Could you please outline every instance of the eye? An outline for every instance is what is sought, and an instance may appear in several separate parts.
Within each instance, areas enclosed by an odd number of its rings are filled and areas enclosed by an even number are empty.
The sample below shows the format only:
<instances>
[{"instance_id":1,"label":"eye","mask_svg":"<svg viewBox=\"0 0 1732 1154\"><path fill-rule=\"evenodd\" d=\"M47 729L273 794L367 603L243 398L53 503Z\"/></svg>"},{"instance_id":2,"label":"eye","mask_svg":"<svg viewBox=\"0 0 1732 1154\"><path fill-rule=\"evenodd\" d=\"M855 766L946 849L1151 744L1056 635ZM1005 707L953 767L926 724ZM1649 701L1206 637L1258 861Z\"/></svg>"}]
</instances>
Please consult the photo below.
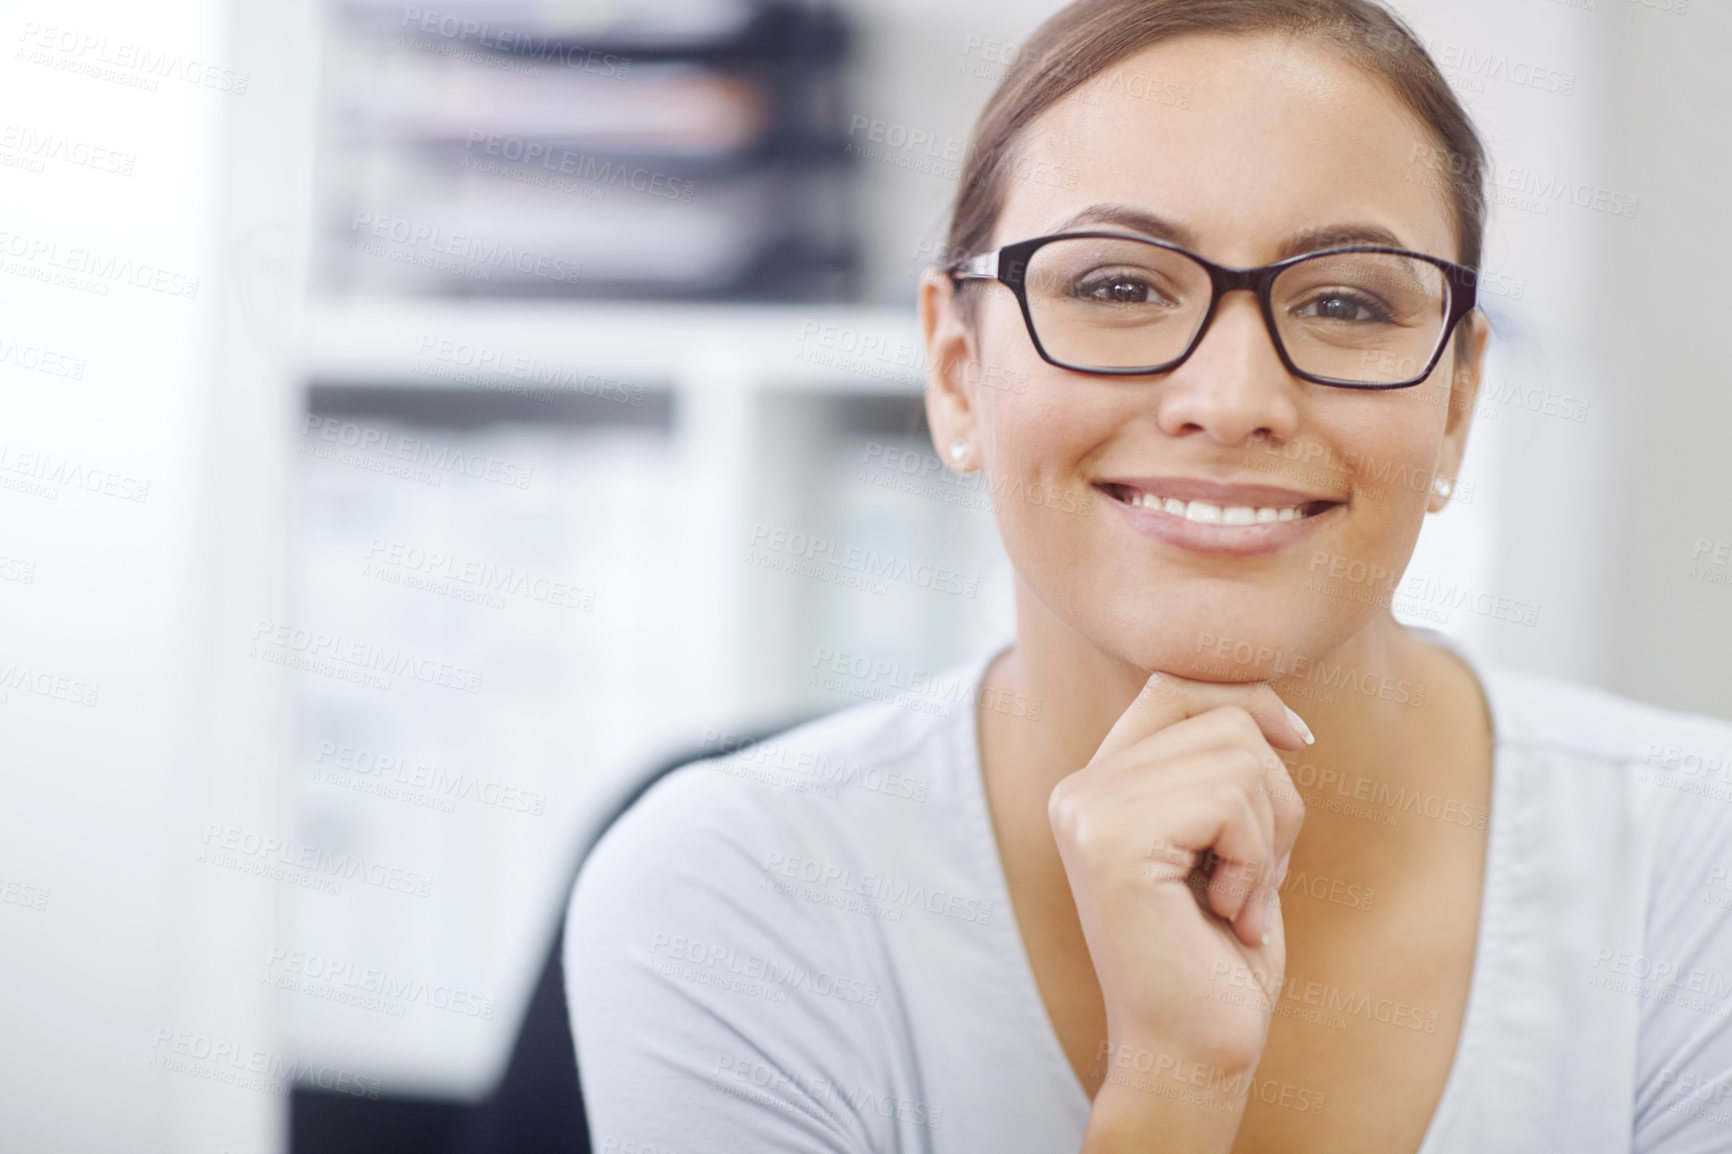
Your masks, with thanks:
<instances>
[{"instance_id":1,"label":"eye","mask_svg":"<svg viewBox=\"0 0 1732 1154\"><path fill-rule=\"evenodd\" d=\"M1346 323L1391 323L1394 319L1376 299L1360 292L1336 289L1319 292L1294 310L1293 315L1300 319L1318 319Z\"/></svg>"},{"instance_id":2,"label":"eye","mask_svg":"<svg viewBox=\"0 0 1732 1154\"><path fill-rule=\"evenodd\" d=\"M1074 297L1090 303L1127 305L1136 304L1156 304L1173 308L1179 303L1159 288L1141 271L1115 270L1099 270L1079 278L1071 292Z\"/></svg>"}]
</instances>

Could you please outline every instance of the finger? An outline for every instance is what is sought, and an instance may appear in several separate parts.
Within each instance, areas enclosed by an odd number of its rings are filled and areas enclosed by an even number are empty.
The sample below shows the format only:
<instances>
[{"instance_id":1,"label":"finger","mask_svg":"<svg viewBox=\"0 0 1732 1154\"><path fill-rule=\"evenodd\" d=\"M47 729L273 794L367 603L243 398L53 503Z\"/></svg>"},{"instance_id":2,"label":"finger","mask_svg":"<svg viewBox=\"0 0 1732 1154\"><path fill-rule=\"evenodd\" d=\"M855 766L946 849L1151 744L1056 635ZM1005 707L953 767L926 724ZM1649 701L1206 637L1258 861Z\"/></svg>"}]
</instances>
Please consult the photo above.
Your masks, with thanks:
<instances>
[{"instance_id":1,"label":"finger","mask_svg":"<svg viewBox=\"0 0 1732 1154\"><path fill-rule=\"evenodd\" d=\"M1222 826L1221 835L1211 847L1218 858L1211 873L1206 892L1209 908L1218 916L1232 924L1241 940L1248 946L1261 944L1261 936L1268 926L1265 914L1271 893L1275 859L1272 836L1272 817L1267 799L1260 791L1240 791L1235 813Z\"/></svg>"},{"instance_id":2,"label":"finger","mask_svg":"<svg viewBox=\"0 0 1732 1154\"><path fill-rule=\"evenodd\" d=\"M1182 875L1172 869L1206 850L1216 856L1202 901L1206 909L1232 924L1247 946L1259 945L1264 926L1255 919L1238 926L1245 913L1256 905L1255 896L1269 892L1268 880L1274 864L1274 818L1272 802L1261 785L1260 769L1242 748L1203 755L1176 766L1163 779L1167 787L1146 796L1145 804L1127 804L1131 798L1122 798L1119 814L1160 812L1164 830L1147 845L1144 877L1171 878Z\"/></svg>"},{"instance_id":3,"label":"finger","mask_svg":"<svg viewBox=\"0 0 1732 1154\"><path fill-rule=\"evenodd\" d=\"M1162 761L1157 773L1125 776L1118 781L1097 776L1092 787L1095 796L1108 802L1111 811L1146 830L1150 822L1158 822L1160 832L1145 838L1142 847L1145 856L1192 864L1207 851L1219 859L1214 865L1226 883L1226 859L1233 857L1237 843L1221 844L1224 817L1236 794L1248 803L1259 845L1274 847L1277 830L1275 804L1266 787L1268 773L1257 751L1238 746L1202 750ZM1264 881L1239 869L1234 876L1252 885ZM1262 754L1275 758L1265 747Z\"/></svg>"},{"instance_id":4,"label":"finger","mask_svg":"<svg viewBox=\"0 0 1732 1154\"><path fill-rule=\"evenodd\" d=\"M1124 804L1149 792L1155 799L1150 807L1165 805L1163 795L1181 794L1223 773L1238 779L1249 794L1260 795L1255 809L1273 848L1275 865L1260 873L1248 872L1241 863L1213 863L1218 896L1224 900L1228 894L1273 901L1279 873L1296 840L1304 813L1303 801L1293 784L1286 765L1266 742L1254 718L1239 706L1224 706L1174 724L1134 746L1130 754L1091 768L1091 776L1098 782L1119 781L1109 786ZM1191 843L1177 848L1193 854L1213 847ZM1234 900L1231 911L1239 911L1244 903Z\"/></svg>"},{"instance_id":5,"label":"finger","mask_svg":"<svg viewBox=\"0 0 1732 1154\"><path fill-rule=\"evenodd\" d=\"M1233 920L1233 930L1240 941L1250 947L1266 946L1269 942L1274 919L1279 908L1279 891L1266 880L1254 888ZM1256 868L1267 879L1272 873L1273 867L1266 863Z\"/></svg>"},{"instance_id":6,"label":"finger","mask_svg":"<svg viewBox=\"0 0 1732 1154\"><path fill-rule=\"evenodd\" d=\"M1270 800L1274 824L1273 842L1277 865L1277 877L1272 880L1275 885L1280 885L1280 875L1296 843L1306 815L1305 803L1293 782L1286 764L1278 757L1273 757L1272 763L1267 763L1267 773L1262 784Z\"/></svg>"},{"instance_id":7,"label":"finger","mask_svg":"<svg viewBox=\"0 0 1732 1154\"><path fill-rule=\"evenodd\" d=\"M1265 759L1280 759L1266 738L1256 717L1241 704L1218 706L1175 723L1136 742L1112 762L1113 766L1139 765L1145 762L1163 762L1174 758L1216 750L1239 748L1256 750Z\"/></svg>"},{"instance_id":8,"label":"finger","mask_svg":"<svg viewBox=\"0 0 1732 1154\"><path fill-rule=\"evenodd\" d=\"M1271 1010L1275 1009L1282 995L1283 987L1282 975L1285 968L1284 912L1278 900L1271 902L1264 907L1264 921L1258 936L1260 945L1251 947L1264 961L1258 968L1269 978L1264 990Z\"/></svg>"},{"instance_id":9,"label":"finger","mask_svg":"<svg viewBox=\"0 0 1732 1154\"><path fill-rule=\"evenodd\" d=\"M1222 706L1237 706L1251 715L1267 741L1281 748L1300 749L1312 742L1310 732L1298 715L1286 706L1266 683L1229 684L1194 681L1158 671L1151 674L1137 695L1107 733L1090 764L1115 756L1138 742L1175 724Z\"/></svg>"},{"instance_id":10,"label":"finger","mask_svg":"<svg viewBox=\"0 0 1732 1154\"><path fill-rule=\"evenodd\" d=\"M1238 706L1225 706L1175 724L1134 747L1137 755L1112 762L1110 773L1129 773L1142 768L1144 757L1161 762L1160 780L1171 782L1175 764L1200 759L1205 765L1209 754L1234 750L1256 759L1256 768L1262 790L1267 794L1273 819L1272 838L1278 865L1291 853L1304 819L1305 803L1293 782L1287 765L1264 739L1253 718Z\"/></svg>"},{"instance_id":11,"label":"finger","mask_svg":"<svg viewBox=\"0 0 1732 1154\"><path fill-rule=\"evenodd\" d=\"M1286 876L1293 848L1304 819L1304 805L1292 783L1284 764L1276 757L1274 766L1263 779L1264 792L1270 806L1273 829L1271 840L1272 865L1256 875L1245 875L1243 882L1253 890L1235 921L1235 930L1248 945L1253 938L1264 945L1280 915L1280 888Z\"/></svg>"}]
</instances>

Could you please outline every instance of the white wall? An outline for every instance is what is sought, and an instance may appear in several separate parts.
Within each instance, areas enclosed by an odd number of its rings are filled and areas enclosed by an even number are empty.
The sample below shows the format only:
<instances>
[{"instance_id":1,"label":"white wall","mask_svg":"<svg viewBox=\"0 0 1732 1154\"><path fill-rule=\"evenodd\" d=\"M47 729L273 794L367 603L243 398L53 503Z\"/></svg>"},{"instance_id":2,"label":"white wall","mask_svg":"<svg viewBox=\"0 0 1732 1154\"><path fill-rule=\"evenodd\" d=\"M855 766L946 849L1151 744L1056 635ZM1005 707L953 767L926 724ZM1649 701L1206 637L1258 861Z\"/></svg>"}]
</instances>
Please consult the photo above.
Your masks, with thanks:
<instances>
[{"instance_id":1,"label":"white wall","mask_svg":"<svg viewBox=\"0 0 1732 1154\"><path fill-rule=\"evenodd\" d=\"M0 275L0 543L0 752L0 1021L0 1147L33 1152L275 1150L282 1137L281 1078L253 1090L230 1082L257 1052L261 1068L279 1054L258 974L273 915L272 883L199 860L209 822L274 829L276 674L247 656L240 626L280 597L281 473L289 379L281 362L292 330L305 143L295 138L307 44L292 6L257 10L232 30L218 2L167 0L147 6L92 2L9 6L4 24L9 59L0 76L4 265ZM77 378L41 369L40 348Z\"/></svg>"},{"instance_id":2,"label":"white wall","mask_svg":"<svg viewBox=\"0 0 1732 1154\"><path fill-rule=\"evenodd\" d=\"M1599 0L1608 28L1600 42L1598 67L1607 74L1603 129L1612 146L1611 179L1643 196L1638 218L1611 235L1598 293L1596 350L1610 383L1609 421L1619 432L1606 469L1616 480L1601 518L1606 563L1617 581L1615 606L1606 620L1612 639L1608 684L1641 699L1732 717L1732 453L1727 444L1732 422L1732 283L1724 271L1732 261L1732 227L1725 207L1732 184L1732 137L1726 122L1732 106L1732 71L1727 68L1726 46L1732 43L1732 5L1691 0L1681 14L1625 0Z\"/></svg>"}]
</instances>

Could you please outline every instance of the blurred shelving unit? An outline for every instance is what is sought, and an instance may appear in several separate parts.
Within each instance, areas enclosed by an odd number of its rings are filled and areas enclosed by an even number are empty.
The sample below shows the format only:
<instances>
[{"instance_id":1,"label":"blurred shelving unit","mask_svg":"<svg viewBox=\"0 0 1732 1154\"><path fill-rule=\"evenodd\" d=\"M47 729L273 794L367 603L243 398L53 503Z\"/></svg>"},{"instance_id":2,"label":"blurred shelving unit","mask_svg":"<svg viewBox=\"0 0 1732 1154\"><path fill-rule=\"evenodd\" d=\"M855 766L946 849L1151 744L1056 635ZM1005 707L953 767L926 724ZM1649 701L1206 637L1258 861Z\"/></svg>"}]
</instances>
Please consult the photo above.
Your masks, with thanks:
<instances>
[{"instance_id":1,"label":"blurred shelving unit","mask_svg":"<svg viewBox=\"0 0 1732 1154\"><path fill-rule=\"evenodd\" d=\"M286 990L278 998L295 1052L374 1074L395 1094L474 1100L500 1071L581 843L622 784L671 754L693 751L717 731L763 726L857 703L862 698L807 683L817 652L857 652L910 669L942 669L1008 629L1005 577L984 494L906 486L907 466L937 467L923 430L923 366L912 308L861 304L854 171L845 146L850 23L837 8L803 0L637 0L633 3L448 5L444 11L352 1L329 10L312 289L301 361L307 401L297 460L289 624L413 659L442 675L364 680L304 673L294 677L286 806L301 841L432 879L423 897L368 884L288 895L284 947L384 976L384 986L411 993L371 1006ZM813 541L841 544L894 576L882 582L802 552ZM440 1007L418 989L462 992ZM951 588L913 574L942 568Z\"/></svg>"},{"instance_id":2,"label":"blurred shelving unit","mask_svg":"<svg viewBox=\"0 0 1732 1154\"><path fill-rule=\"evenodd\" d=\"M347 0L337 11L330 44L323 282L342 289L472 296L767 300L847 299L853 293L856 258L842 68L848 49L848 26L837 8L810 0L649 0L643 3L453 3L430 10L382 0Z\"/></svg>"}]
</instances>

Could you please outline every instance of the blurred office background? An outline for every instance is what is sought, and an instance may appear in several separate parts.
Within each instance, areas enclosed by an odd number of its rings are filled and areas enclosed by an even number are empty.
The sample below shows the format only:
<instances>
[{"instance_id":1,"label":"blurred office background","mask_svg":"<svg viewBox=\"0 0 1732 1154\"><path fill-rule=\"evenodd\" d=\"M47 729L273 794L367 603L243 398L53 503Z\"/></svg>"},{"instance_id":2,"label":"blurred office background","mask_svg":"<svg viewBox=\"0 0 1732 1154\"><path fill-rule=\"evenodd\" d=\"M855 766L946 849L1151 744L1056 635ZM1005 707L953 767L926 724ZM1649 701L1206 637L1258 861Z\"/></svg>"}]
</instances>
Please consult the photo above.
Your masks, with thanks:
<instances>
[{"instance_id":1,"label":"blurred office background","mask_svg":"<svg viewBox=\"0 0 1732 1154\"><path fill-rule=\"evenodd\" d=\"M1010 586L983 489L944 480L924 435L913 284L941 252L945 211L972 118L1050 0L449 0L437 7L368 0L289 4L164 0L147 8L82 1L13 12L1 151L0 600L7 650L0 662L0 972L6 980L0 1147L26 1151L285 1151L291 1115L361 1132L368 1110L418 1102L426 1129L366 1148L434 1150L499 1080L559 917L578 852L633 781L668 759L862 699L807 680L820 652L938 671L1009 636ZM1721 203L1732 171L1722 123L1732 86L1716 54L1732 33L1732 10L1680 0L1414 0L1401 4L1478 119L1496 161L1485 302L1497 332L1459 503L1428 525L1409 575L1524 605L1518 621L1408 596L1397 613L1456 635L1485 660L1597 684L1640 699L1732 718L1732 478L1723 438L1732 414L1723 343L1732 242ZM890 560L895 577L861 582L850 549Z\"/></svg>"}]
</instances>

